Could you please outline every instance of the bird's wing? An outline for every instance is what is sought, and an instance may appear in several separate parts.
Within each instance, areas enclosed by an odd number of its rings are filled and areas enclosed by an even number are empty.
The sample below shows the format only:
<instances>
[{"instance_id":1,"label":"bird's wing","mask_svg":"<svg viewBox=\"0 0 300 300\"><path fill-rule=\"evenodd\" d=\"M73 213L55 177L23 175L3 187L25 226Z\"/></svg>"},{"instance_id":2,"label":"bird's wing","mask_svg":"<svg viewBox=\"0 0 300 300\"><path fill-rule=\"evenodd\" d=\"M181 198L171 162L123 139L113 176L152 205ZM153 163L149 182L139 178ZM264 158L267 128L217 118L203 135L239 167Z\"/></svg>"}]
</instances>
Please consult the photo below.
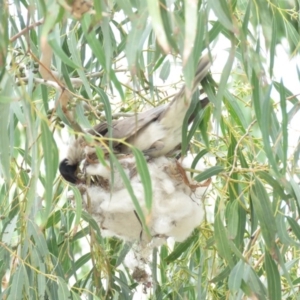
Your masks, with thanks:
<instances>
[{"instance_id":1,"label":"bird's wing","mask_svg":"<svg viewBox=\"0 0 300 300\"><path fill-rule=\"evenodd\" d=\"M112 129L112 137L115 139L126 139L136 133L146 125L158 118L160 114L164 111L167 105L159 105L161 106L154 107L144 112L138 113L133 116L129 117L119 120L113 120L111 125ZM91 129L87 133L98 136L108 136L108 128L109 124L107 122L103 122L96 125Z\"/></svg>"},{"instance_id":2,"label":"bird's wing","mask_svg":"<svg viewBox=\"0 0 300 300\"><path fill-rule=\"evenodd\" d=\"M134 135L135 134L145 126L157 119L158 119L161 114L166 108L167 105L159 105L161 106L154 107L144 112L138 113L136 115L117 121L113 126L112 136L115 138L120 139L124 138L126 139Z\"/></svg>"},{"instance_id":3,"label":"bird's wing","mask_svg":"<svg viewBox=\"0 0 300 300\"><path fill-rule=\"evenodd\" d=\"M96 125L91 129L87 132L93 135L100 136L105 136L107 134L108 130L108 126L109 126L107 122L102 122ZM111 126L115 126L113 125L118 121L114 120L113 120Z\"/></svg>"}]
</instances>

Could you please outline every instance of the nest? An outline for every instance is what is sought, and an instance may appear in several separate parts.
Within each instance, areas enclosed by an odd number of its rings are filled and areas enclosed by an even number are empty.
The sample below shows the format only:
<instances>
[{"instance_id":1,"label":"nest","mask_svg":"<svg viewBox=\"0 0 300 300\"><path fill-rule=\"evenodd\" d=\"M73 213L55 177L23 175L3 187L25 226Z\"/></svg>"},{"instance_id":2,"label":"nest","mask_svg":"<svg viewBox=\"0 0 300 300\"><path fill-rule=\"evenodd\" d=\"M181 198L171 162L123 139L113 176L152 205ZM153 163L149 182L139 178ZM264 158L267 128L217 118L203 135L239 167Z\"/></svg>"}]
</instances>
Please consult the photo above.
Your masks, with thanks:
<instances>
[{"instance_id":1,"label":"nest","mask_svg":"<svg viewBox=\"0 0 300 300\"><path fill-rule=\"evenodd\" d=\"M126 260L127 264L133 271L133 275L137 281L143 282L148 287L150 280L146 266L153 248L161 245L166 242L167 238L172 238L176 241L183 242L202 221L204 216L204 210L202 198L210 182L209 180L203 184L196 183L190 177L189 173L184 172L185 160L180 162L174 158L161 157L148 159L147 164L151 179L152 187L152 206L150 211L146 208L144 186L137 171L135 157L131 155L121 155L118 159L130 182L135 195L143 212L150 235L147 234L137 213L135 206L119 172L116 168L111 168L108 159L106 166L97 161L86 158L83 167L83 180L79 187L82 195L84 207L93 217L97 221L102 232L103 236L115 236L125 241L135 243Z\"/></svg>"}]
</instances>

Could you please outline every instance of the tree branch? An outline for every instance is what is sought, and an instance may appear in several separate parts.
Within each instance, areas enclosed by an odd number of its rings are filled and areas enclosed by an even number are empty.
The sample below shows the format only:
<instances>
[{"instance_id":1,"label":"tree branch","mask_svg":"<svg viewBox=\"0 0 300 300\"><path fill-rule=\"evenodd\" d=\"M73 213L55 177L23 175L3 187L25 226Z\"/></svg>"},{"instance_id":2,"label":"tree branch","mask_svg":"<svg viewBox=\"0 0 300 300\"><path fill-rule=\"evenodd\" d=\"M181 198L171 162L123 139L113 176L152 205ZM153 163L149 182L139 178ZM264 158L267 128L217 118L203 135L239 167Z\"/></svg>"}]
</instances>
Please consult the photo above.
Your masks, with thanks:
<instances>
[{"instance_id":1,"label":"tree branch","mask_svg":"<svg viewBox=\"0 0 300 300\"><path fill-rule=\"evenodd\" d=\"M41 25L42 23L43 25L44 19L41 19L37 21L37 22L30 25L25 28L11 38L10 37L10 42L13 42L26 33L30 30L36 27Z\"/></svg>"}]
</instances>

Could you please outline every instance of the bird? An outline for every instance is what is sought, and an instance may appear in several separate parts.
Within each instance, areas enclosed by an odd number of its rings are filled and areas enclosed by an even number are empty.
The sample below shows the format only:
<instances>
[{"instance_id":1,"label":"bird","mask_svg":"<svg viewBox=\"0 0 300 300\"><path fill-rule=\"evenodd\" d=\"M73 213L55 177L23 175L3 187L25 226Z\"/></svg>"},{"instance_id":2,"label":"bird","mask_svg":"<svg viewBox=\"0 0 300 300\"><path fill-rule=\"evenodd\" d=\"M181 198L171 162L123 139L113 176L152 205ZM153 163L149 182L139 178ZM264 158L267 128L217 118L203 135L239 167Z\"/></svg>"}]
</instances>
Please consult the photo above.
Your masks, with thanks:
<instances>
[{"instance_id":1,"label":"bird","mask_svg":"<svg viewBox=\"0 0 300 300\"><path fill-rule=\"evenodd\" d=\"M114 140L113 145L113 149L115 153L126 154L130 153L131 149L130 145L135 147L144 153L145 156L152 158L171 155L173 151L181 145L182 137L182 127L185 116L190 106L192 97L198 87L200 82L206 77L211 65L211 61L209 55L204 55L199 61L196 71L192 87L190 91L184 85L174 97L170 103L158 106L130 117L119 120L115 120L110 124L103 122L96 125L87 133L96 137L108 137L108 128L111 127L111 136ZM59 169L60 173L65 180L73 184L79 184L80 180L77 175L77 170L79 165L86 157L87 142L85 141L84 137L80 136L69 145L66 157L60 162ZM203 109L208 103L207 98L198 102ZM191 122L193 118L193 114L188 121Z\"/></svg>"},{"instance_id":2,"label":"bird","mask_svg":"<svg viewBox=\"0 0 300 300\"><path fill-rule=\"evenodd\" d=\"M59 168L62 177L69 182L76 185L81 193L83 207L94 219L98 223L102 236L107 237L113 236L133 245L131 251L126 255L125 263L132 272L133 279L148 286L151 282L151 276L148 271L148 262L152 249L164 244L169 237L179 242L184 241L203 220L205 213L203 198L212 180L199 183L193 179L190 172L192 158L187 155L179 160L174 154L182 142L182 126L193 96L200 82L204 79L208 72L211 64L208 54L201 58L198 64L191 91L184 84L169 104L158 106L130 117L119 120L113 120L111 124L104 122L98 124L86 133L94 137L96 144L100 137L112 137L112 150L130 184L138 205L134 202L120 170L110 161L109 156L105 154L100 161L95 153L95 144L86 142L84 136L80 136L70 143L66 156L61 162ZM130 147L138 148L144 154L147 167L151 180L152 199L150 209L146 202L146 191L138 169L137 158ZM206 97L197 103L195 110L205 107L209 102ZM194 111L189 118L188 123L192 122L198 111ZM111 136L107 133L111 127Z\"/></svg>"}]
</instances>

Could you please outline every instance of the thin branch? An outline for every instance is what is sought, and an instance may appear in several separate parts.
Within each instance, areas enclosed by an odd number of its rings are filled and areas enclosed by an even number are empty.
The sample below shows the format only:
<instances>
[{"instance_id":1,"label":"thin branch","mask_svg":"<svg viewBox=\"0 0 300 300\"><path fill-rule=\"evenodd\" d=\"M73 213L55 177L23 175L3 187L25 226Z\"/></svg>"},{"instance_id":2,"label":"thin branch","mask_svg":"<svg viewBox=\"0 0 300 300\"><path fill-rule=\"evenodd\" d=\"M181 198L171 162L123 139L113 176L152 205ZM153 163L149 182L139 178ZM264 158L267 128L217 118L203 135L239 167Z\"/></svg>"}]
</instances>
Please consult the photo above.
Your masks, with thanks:
<instances>
[{"instance_id":1,"label":"thin branch","mask_svg":"<svg viewBox=\"0 0 300 300\"><path fill-rule=\"evenodd\" d=\"M58 80L59 76L58 72L54 71L51 70L51 77L56 80L55 81L47 79L42 79L34 77L33 81L37 83L52 87L58 90L62 88L62 87ZM73 87L78 88L83 84L82 80L78 77L71 77L69 79L73 86ZM104 69L103 71L87 74L86 75L87 78L102 77L104 73ZM27 83L29 79L30 78L26 76L21 78L20 81ZM113 71L116 72L125 72L128 70L124 69L117 69ZM37 59L35 60L41 64L41 62Z\"/></svg>"},{"instance_id":2,"label":"thin branch","mask_svg":"<svg viewBox=\"0 0 300 300\"><path fill-rule=\"evenodd\" d=\"M240 138L235 147L234 151L234 155L233 159L232 168L229 173L228 178L230 178L235 169L235 167L237 160L237 153L240 145L244 138L248 136L250 131L252 127L257 121L255 118L250 124L246 130L245 134Z\"/></svg>"},{"instance_id":3,"label":"thin branch","mask_svg":"<svg viewBox=\"0 0 300 300\"><path fill-rule=\"evenodd\" d=\"M47 80L40 78L33 77L32 80L36 83L45 85L49 87L51 87L57 90L61 90L61 86L56 82L48 80ZM18 83L22 84L23 83L28 83L29 79L29 77L20 77Z\"/></svg>"},{"instance_id":4,"label":"thin branch","mask_svg":"<svg viewBox=\"0 0 300 300\"><path fill-rule=\"evenodd\" d=\"M290 101L291 100L298 97L300 94L299 92L298 94L292 95L286 98L286 99Z\"/></svg>"},{"instance_id":5,"label":"thin branch","mask_svg":"<svg viewBox=\"0 0 300 300\"><path fill-rule=\"evenodd\" d=\"M41 25L42 23L43 25L44 20L43 18L37 21L37 22L30 25L26 27L18 33L11 38L10 37L10 42L13 42L26 33L30 30L36 27Z\"/></svg>"},{"instance_id":6,"label":"thin branch","mask_svg":"<svg viewBox=\"0 0 300 300\"><path fill-rule=\"evenodd\" d=\"M259 227L252 235L247 246L245 248L243 255L247 261L248 261L251 256L253 251L254 251L254 246L261 232L261 230Z\"/></svg>"},{"instance_id":7,"label":"thin branch","mask_svg":"<svg viewBox=\"0 0 300 300\"><path fill-rule=\"evenodd\" d=\"M74 94L68 90L65 86L59 79L56 74L53 74L51 70L51 64L53 53L53 51L49 44L46 36L42 36L40 42L41 53L42 53L40 60L37 59L34 54L30 50L30 53L35 60L39 63L39 71L42 77L48 84L52 81L52 85L56 83L59 87L55 89L60 93L58 100L58 103L56 103L56 108L59 102L63 112L68 121L75 132L83 132L82 128L76 121L72 113L68 108L68 104L70 99Z\"/></svg>"}]
</instances>

